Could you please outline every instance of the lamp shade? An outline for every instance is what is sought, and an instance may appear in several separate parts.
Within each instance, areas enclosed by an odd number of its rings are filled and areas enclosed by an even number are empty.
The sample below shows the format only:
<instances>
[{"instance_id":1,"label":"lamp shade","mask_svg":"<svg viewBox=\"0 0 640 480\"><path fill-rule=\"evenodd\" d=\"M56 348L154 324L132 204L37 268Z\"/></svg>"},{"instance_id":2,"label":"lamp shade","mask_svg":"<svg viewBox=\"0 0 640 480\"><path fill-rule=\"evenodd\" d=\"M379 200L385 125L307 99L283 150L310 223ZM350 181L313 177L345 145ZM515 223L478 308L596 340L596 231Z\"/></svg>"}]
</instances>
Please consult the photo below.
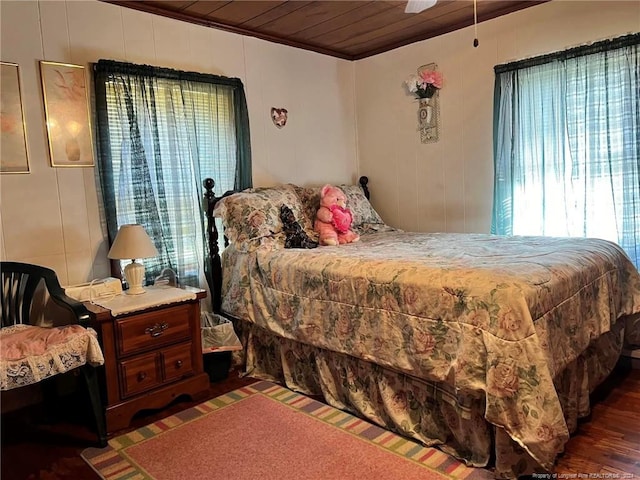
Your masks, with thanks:
<instances>
[{"instance_id":1,"label":"lamp shade","mask_svg":"<svg viewBox=\"0 0 640 480\"><path fill-rule=\"evenodd\" d=\"M157 256L158 252L153 242L146 232L142 225L138 224L128 224L120 227L113 244L108 254L108 258L113 259L129 259L133 260L137 258L147 258Z\"/></svg>"}]
</instances>

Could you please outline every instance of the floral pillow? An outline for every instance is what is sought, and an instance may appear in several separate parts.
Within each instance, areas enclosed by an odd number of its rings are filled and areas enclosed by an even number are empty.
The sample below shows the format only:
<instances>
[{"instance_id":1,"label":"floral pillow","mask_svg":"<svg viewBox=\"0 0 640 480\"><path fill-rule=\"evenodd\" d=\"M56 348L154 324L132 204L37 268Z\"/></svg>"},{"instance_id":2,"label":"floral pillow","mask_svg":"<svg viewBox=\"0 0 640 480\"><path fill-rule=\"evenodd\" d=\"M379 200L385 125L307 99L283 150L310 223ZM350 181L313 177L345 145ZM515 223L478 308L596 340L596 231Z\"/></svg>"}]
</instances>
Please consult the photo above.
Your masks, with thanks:
<instances>
[{"instance_id":1,"label":"floral pillow","mask_svg":"<svg viewBox=\"0 0 640 480\"><path fill-rule=\"evenodd\" d=\"M314 223L320 200L320 187L304 187L294 186L295 189L302 205L302 213L310 224L312 229Z\"/></svg>"},{"instance_id":2,"label":"floral pillow","mask_svg":"<svg viewBox=\"0 0 640 480\"><path fill-rule=\"evenodd\" d=\"M293 184L286 184L273 187L264 187L249 189L233 194L222 199L216 206L213 216L222 218L226 236L239 250L248 251L258 246L266 239L280 237L284 247L284 235L280 235L282 231L282 222L280 218L280 208L282 204L288 205L292 210L296 218L304 230L308 233L313 233L312 221L303 214L303 207Z\"/></svg>"},{"instance_id":3,"label":"floral pillow","mask_svg":"<svg viewBox=\"0 0 640 480\"><path fill-rule=\"evenodd\" d=\"M361 186L357 185L340 185L339 188L341 188L347 197L347 207L351 210L353 217L353 226L357 228L364 224L385 224L382 219L372 206L369 200L367 199Z\"/></svg>"}]
</instances>

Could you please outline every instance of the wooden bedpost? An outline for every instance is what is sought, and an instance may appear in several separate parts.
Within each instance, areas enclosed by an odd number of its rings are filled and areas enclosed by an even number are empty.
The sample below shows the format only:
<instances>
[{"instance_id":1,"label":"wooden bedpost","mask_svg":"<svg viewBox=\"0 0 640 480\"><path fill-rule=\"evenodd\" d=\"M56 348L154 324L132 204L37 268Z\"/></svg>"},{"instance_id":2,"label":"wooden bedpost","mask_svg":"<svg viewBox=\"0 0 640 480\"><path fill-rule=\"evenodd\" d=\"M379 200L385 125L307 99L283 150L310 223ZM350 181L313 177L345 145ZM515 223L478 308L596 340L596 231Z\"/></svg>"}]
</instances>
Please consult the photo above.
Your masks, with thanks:
<instances>
[{"instance_id":1,"label":"wooden bedpost","mask_svg":"<svg viewBox=\"0 0 640 480\"><path fill-rule=\"evenodd\" d=\"M216 202L219 200L215 195L213 190L215 183L212 178L206 178L203 183L205 190L204 197L207 220L207 235L209 251L209 255L211 263L210 267L211 269L207 278L211 292L212 302L212 308L214 313L220 313L221 309L221 294L222 272L220 254L218 244L219 237L213 213Z\"/></svg>"},{"instance_id":2,"label":"wooden bedpost","mask_svg":"<svg viewBox=\"0 0 640 480\"><path fill-rule=\"evenodd\" d=\"M365 196L369 201L370 198L370 193L368 187L368 181L369 181L367 176L361 176L359 179L360 186L361 186L364 192Z\"/></svg>"}]
</instances>

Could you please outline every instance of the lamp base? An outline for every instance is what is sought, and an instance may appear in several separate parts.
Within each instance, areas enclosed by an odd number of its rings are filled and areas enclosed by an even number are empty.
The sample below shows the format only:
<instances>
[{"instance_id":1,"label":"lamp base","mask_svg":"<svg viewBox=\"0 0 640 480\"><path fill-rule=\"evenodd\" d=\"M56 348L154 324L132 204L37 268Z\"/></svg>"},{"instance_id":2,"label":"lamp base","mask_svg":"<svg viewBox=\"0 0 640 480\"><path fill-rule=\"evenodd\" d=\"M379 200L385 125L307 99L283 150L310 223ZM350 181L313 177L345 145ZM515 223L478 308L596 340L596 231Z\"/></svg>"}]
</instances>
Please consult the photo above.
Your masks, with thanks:
<instances>
[{"instance_id":1,"label":"lamp base","mask_svg":"<svg viewBox=\"0 0 640 480\"><path fill-rule=\"evenodd\" d=\"M135 262L133 259L131 263L124 267L124 275L127 282L130 288L124 292L129 295L138 295L146 293L142 285L144 279L145 269L144 265Z\"/></svg>"},{"instance_id":2,"label":"lamp base","mask_svg":"<svg viewBox=\"0 0 640 480\"><path fill-rule=\"evenodd\" d=\"M143 287L139 286L140 287L134 288L130 287L129 289L124 291L127 295L136 295L145 294L146 292Z\"/></svg>"}]
</instances>

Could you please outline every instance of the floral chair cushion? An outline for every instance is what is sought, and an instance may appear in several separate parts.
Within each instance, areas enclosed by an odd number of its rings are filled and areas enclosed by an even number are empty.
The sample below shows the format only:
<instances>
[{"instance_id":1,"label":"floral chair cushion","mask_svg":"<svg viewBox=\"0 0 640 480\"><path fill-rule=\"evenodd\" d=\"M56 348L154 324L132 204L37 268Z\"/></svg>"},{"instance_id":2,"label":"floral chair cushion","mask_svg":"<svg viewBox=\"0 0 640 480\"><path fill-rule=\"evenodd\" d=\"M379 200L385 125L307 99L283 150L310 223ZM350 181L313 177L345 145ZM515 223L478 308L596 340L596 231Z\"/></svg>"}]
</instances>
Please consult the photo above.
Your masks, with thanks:
<instances>
[{"instance_id":1,"label":"floral chair cushion","mask_svg":"<svg viewBox=\"0 0 640 480\"><path fill-rule=\"evenodd\" d=\"M284 203L291 208L296 218L302 227L309 235L313 235L313 225L311 219L304 213L304 209L294 185L288 184L272 187L268 187L248 189L224 198L216 205L213 216L222 218L226 237L241 251L250 251L260 245L268 244L275 245L284 244L285 237L282 233L282 222L280 218L280 208Z\"/></svg>"},{"instance_id":2,"label":"floral chair cushion","mask_svg":"<svg viewBox=\"0 0 640 480\"><path fill-rule=\"evenodd\" d=\"M7 327L0 328L0 390L8 390L36 383L48 377L69 371L88 363L95 366L104 364L104 358L94 330L77 325L69 325L52 328L20 324Z\"/></svg>"}]
</instances>

